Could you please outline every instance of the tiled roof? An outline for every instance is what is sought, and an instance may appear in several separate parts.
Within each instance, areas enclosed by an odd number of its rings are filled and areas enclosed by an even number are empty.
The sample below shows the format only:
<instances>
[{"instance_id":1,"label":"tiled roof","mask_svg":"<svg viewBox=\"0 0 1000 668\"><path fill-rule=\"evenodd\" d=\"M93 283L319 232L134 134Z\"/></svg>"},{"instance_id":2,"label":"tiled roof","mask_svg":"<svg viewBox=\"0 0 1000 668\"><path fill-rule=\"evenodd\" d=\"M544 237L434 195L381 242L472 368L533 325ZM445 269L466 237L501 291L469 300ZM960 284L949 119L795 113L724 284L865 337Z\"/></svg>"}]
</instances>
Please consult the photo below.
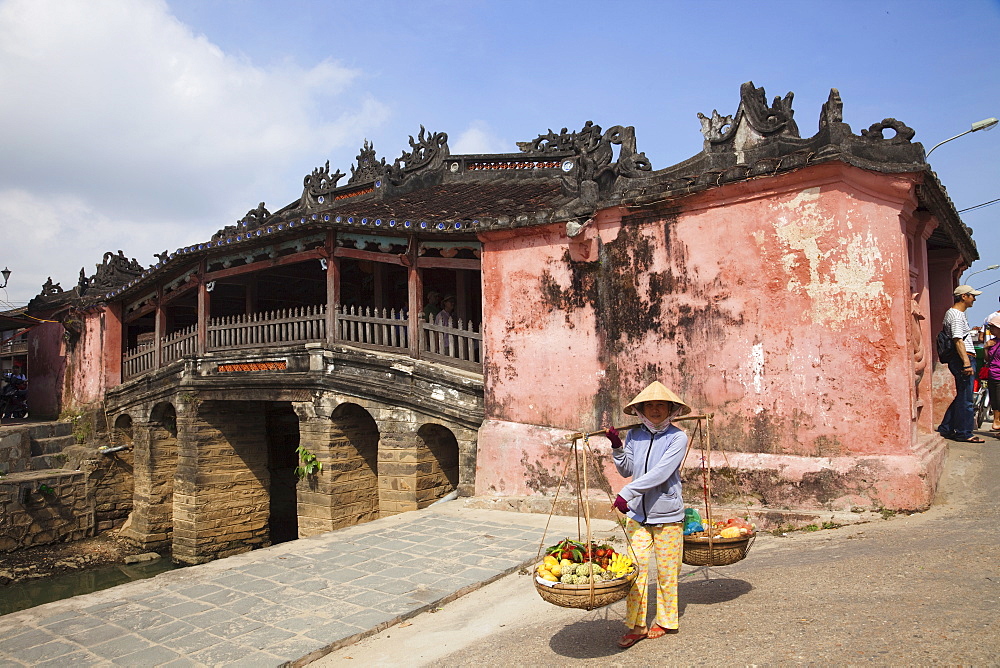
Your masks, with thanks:
<instances>
[{"instance_id":1,"label":"tiled roof","mask_svg":"<svg viewBox=\"0 0 1000 668\"><path fill-rule=\"evenodd\" d=\"M544 209L556 208L573 199L564 194L558 181L552 179L487 181L442 184L406 192L385 200L370 199L358 201L348 199L338 203L330 209L359 216L435 221L472 221L486 218L511 217Z\"/></svg>"}]
</instances>

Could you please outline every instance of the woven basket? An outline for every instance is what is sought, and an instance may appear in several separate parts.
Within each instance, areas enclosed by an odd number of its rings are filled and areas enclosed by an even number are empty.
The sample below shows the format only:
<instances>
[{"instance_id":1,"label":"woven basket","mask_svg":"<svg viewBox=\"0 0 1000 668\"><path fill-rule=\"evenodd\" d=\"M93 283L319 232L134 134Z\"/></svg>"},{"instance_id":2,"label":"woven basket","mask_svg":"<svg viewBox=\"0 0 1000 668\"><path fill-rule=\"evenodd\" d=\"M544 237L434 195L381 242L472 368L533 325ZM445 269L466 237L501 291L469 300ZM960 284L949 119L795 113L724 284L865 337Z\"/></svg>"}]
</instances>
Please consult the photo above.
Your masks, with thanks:
<instances>
[{"instance_id":1,"label":"woven basket","mask_svg":"<svg viewBox=\"0 0 1000 668\"><path fill-rule=\"evenodd\" d=\"M745 558L757 534L734 538L713 538L710 545L709 537L684 536L682 562L694 566L721 566L733 564Z\"/></svg>"},{"instance_id":2,"label":"woven basket","mask_svg":"<svg viewBox=\"0 0 1000 668\"><path fill-rule=\"evenodd\" d=\"M593 596L591 596L591 584L572 585L556 583L550 587L537 582L537 576L533 576L535 587L538 592L545 601L563 607L591 610L614 603L626 597L637 575L637 571L633 569L631 573L623 578L593 584Z\"/></svg>"}]
</instances>

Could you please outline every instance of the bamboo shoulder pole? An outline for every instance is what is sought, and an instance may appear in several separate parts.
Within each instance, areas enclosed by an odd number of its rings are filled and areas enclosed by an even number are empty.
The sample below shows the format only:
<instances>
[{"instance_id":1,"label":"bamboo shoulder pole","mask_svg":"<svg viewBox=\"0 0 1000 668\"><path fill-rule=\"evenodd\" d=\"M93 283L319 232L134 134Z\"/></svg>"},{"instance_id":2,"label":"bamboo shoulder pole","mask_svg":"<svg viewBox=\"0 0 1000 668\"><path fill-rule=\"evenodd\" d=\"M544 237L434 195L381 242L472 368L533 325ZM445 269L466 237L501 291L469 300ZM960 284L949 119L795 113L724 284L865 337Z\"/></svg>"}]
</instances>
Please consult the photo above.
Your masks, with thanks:
<instances>
[{"instance_id":1,"label":"bamboo shoulder pole","mask_svg":"<svg viewBox=\"0 0 1000 668\"><path fill-rule=\"evenodd\" d=\"M603 429L585 433L581 432L577 432L567 435L565 441L572 442L587 437L606 435L608 429ZM705 414L685 415L673 419L673 422L686 421L692 420L711 419L714 415L714 413ZM642 423L634 423L632 424L618 427L614 427L617 431L622 432L642 426Z\"/></svg>"}]
</instances>

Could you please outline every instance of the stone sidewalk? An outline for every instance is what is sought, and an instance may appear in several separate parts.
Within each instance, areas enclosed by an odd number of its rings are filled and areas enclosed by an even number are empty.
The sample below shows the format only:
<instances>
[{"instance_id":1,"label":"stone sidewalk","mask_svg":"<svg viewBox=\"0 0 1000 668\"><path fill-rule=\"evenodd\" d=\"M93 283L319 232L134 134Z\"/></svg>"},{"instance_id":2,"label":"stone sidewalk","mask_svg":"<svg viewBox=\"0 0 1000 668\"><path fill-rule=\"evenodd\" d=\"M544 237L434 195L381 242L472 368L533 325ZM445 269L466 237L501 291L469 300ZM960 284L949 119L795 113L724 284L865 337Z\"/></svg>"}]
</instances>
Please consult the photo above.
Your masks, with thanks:
<instances>
[{"instance_id":1,"label":"stone sidewalk","mask_svg":"<svg viewBox=\"0 0 1000 668\"><path fill-rule=\"evenodd\" d=\"M421 510L196 566L171 571L152 578L6 615L0 617L0 666L260 666L301 665L422 612L433 609L516 570L535 559L548 516L467 508L458 500ZM577 534L576 518L552 517L545 539L546 545ZM593 522L595 540L613 535L614 525L610 520Z\"/></svg>"}]
</instances>

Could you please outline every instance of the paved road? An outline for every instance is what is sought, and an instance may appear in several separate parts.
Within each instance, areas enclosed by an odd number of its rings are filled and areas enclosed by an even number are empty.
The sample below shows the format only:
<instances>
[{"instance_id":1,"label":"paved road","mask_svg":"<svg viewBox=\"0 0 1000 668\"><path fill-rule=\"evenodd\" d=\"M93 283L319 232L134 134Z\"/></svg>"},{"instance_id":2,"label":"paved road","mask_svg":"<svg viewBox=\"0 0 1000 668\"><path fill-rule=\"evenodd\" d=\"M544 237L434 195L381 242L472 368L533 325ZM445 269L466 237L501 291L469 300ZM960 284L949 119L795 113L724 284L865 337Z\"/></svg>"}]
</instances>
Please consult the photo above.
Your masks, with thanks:
<instances>
[{"instance_id":1,"label":"paved road","mask_svg":"<svg viewBox=\"0 0 1000 668\"><path fill-rule=\"evenodd\" d=\"M456 501L362 525L156 576L99 592L40 606L0 617L0 666L278 666L289 662L300 663L443 604L521 567L535 559L547 516L469 509ZM576 535L576 519L554 517L551 532ZM599 525L610 530L612 522Z\"/></svg>"},{"instance_id":2,"label":"paved road","mask_svg":"<svg viewBox=\"0 0 1000 668\"><path fill-rule=\"evenodd\" d=\"M812 533L794 532L784 538L762 535L745 561L721 568L684 568L680 585L681 633L641 642L625 651L614 645L623 631L624 602L591 612L549 606L537 596L527 576L510 575L442 608L437 614L425 614L321 658L315 666L550 666L561 665L626 666L695 665L726 666L765 665L1000 665L1000 483L1000 443L990 438L985 447L954 443L937 504L927 513Z\"/></svg>"},{"instance_id":3,"label":"paved road","mask_svg":"<svg viewBox=\"0 0 1000 668\"><path fill-rule=\"evenodd\" d=\"M762 534L745 562L722 568L684 568L681 587L681 633L621 651L613 644L622 631L623 603L590 612L563 609L542 602L527 576L507 575L534 558L547 516L470 509L456 502L157 576L153 578L0 617L0 666L273 666L317 660L320 665L543 665L571 661L592 665L874 663L995 665L1000 655L998 547L1000 444L992 438L985 446L953 445L939 503L927 513L815 533L796 532L785 539ZM554 517L550 540L576 533L576 520ZM610 523L602 524L601 536L610 534Z\"/></svg>"}]
</instances>

